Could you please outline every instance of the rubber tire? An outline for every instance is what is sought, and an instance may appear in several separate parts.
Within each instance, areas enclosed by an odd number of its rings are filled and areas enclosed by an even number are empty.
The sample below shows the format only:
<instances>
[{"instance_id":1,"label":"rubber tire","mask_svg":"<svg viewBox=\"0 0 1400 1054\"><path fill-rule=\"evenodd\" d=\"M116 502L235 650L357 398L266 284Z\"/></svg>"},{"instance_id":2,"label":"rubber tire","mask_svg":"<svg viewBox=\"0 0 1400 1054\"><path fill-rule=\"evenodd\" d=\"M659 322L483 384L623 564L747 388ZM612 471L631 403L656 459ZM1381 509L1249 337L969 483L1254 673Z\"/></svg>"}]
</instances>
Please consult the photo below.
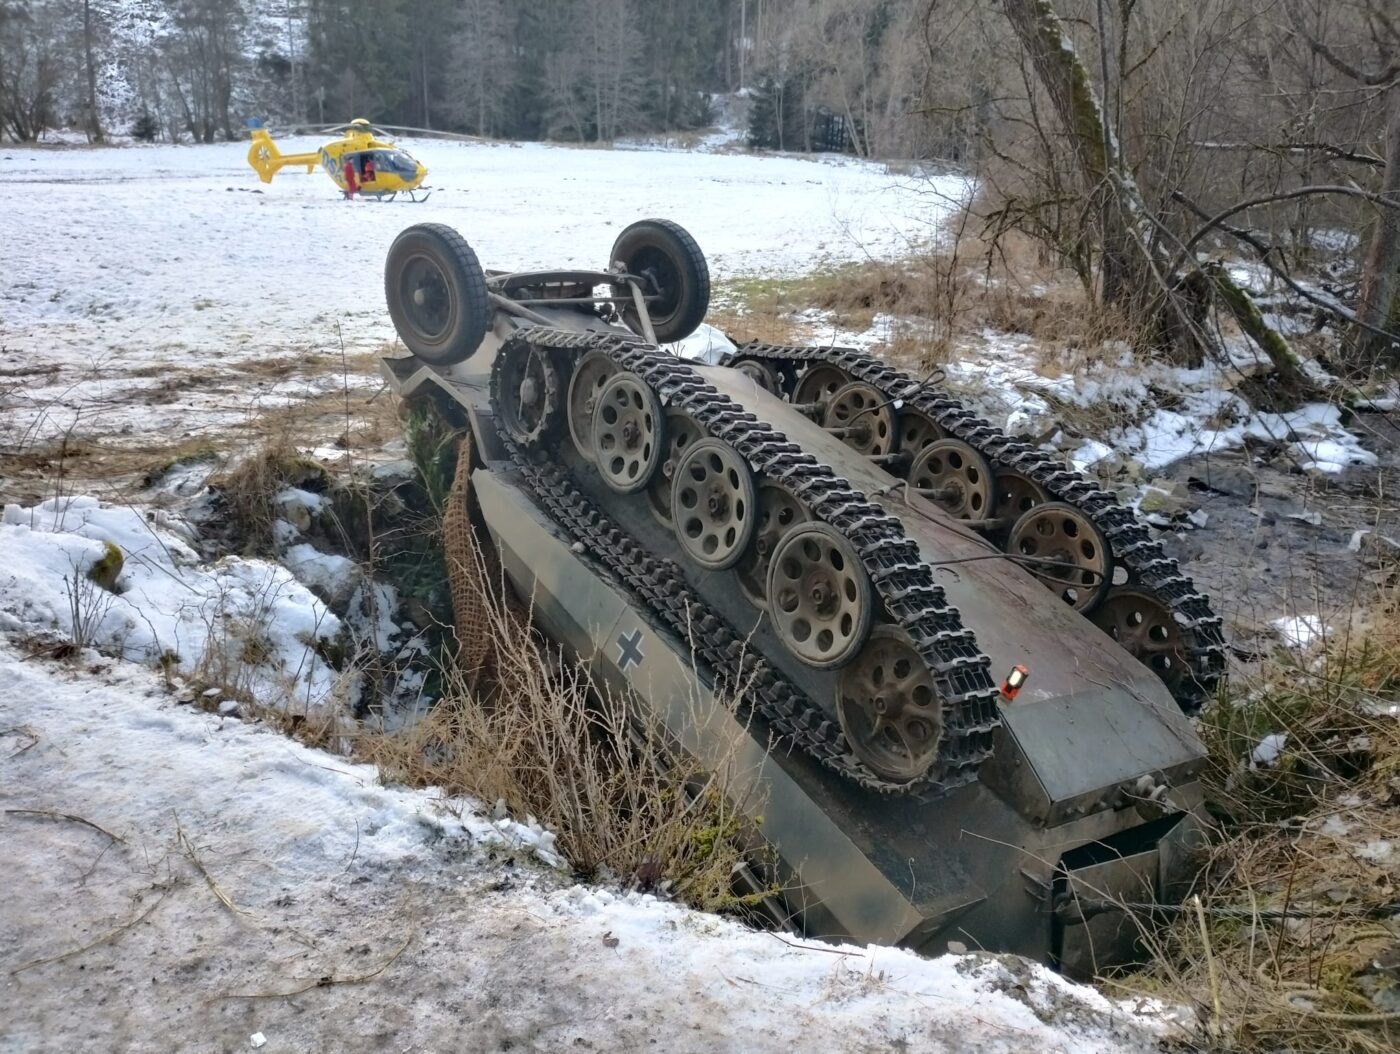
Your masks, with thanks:
<instances>
[{"instance_id":1,"label":"rubber tire","mask_svg":"<svg viewBox=\"0 0 1400 1054\"><path fill-rule=\"evenodd\" d=\"M431 365L448 366L464 361L478 350L485 336L492 314L484 272L475 253L460 233L445 224L423 223L408 227L396 237L387 256L384 275L386 301L392 321L401 340L416 357ZM453 298L454 316L441 339L432 342L413 330L401 295L400 280L403 267L414 255L425 255L437 264L446 278Z\"/></svg>"},{"instance_id":2,"label":"rubber tire","mask_svg":"<svg viewBox=\"0 0 1400 1054\"><path fill-rule=\"evenodd\" d=\"M657 343L668 343L684 339L702 323L708 310L710 295L710 276L704 255L693 237L681 226L669 220L647 219L632 224L623 230L613 245L609 264L621 263L631 273L638 273L633 267L647 256L660 252L679 281L679 289L660 289L662 296L675 297L672 306L662 314L652 313L651 320ZM622 313L629 326L640 332L640 323L635 310L624 305ZM630 288L618 287L619 295L630 292Z\"/></svg>"}]
</instances>

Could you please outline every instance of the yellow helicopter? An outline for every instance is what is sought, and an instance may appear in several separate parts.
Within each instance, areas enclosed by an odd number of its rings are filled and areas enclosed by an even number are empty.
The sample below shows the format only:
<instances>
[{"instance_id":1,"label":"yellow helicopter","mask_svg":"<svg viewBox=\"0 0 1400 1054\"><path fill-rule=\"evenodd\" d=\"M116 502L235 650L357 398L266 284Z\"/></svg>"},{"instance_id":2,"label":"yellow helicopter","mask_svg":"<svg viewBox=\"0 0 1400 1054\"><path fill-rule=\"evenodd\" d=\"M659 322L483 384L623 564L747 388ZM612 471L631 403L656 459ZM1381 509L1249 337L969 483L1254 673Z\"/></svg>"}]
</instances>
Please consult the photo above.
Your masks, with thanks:
<instances>
[{"instance_id":1,"label":"yellow helicopter","mask_svg":"<svg viewBox=\"0 0 1400 1054\"><path fill-rule=\"evenodd\" d=\"M263 183L270 183L277 172L284 167L304 166L307 174L321 167L348 198L357 195L388 201L404 193L413 202L426 201L431 191L416 194L427 174L427 168L391 141L375 137L377 130L364 118L356 118L343 128L345 136L322 146L316 153L282 154L265 126L254 123L250 125L252 140L247 159Z\"/></svg>"}]
</instances>

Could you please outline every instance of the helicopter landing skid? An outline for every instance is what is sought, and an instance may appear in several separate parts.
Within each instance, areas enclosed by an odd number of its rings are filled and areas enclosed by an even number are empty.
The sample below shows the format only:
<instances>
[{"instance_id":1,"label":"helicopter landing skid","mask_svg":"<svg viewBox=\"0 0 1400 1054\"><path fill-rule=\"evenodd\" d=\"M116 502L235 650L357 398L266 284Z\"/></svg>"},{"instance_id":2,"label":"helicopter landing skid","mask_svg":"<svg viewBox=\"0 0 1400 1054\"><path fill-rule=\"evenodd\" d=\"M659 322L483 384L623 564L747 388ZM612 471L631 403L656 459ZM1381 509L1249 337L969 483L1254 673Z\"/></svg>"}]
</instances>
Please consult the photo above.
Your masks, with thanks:
<instances>
[{"instance_id":1,"label":"helicopter landing skid","mask_svg":"<svg viewBox=\"0 0 1400 1054\"><path fill-rule=\"evenodd\" d=\"M420 197L416 191L400 191L376 193L368 193L361 191L359 196L381 202L392 202L402 195L406 196L411 203L423 203L427 201L433 191L430 189L423 192Z\"/></svg>"}]
</instances>

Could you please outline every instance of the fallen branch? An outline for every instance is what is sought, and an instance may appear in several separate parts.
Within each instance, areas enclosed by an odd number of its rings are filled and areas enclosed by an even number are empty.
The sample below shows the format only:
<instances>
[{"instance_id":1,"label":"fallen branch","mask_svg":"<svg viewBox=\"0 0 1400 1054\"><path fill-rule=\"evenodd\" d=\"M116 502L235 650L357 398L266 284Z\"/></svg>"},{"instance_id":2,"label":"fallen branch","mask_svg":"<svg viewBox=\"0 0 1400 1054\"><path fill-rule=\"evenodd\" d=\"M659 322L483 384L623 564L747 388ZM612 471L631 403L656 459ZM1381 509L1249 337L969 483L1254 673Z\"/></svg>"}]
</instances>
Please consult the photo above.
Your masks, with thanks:
<instances>
[{"instance_id":1,"label":"fallen branch","mask_svg":"<svg viewBox=\"0 0 1400 1054\"><path fill-rule=\"evenodd\" d=\"M68 959L86 952L114 940L149 917L163 901L173 887L173 883L164 887L159 898L137 917L117 927L95 941L62 954L32 961L12 970L10 974L15 975L30 969Z\"/></svg>"},{"instance_id":2,"label":"fallen branch","mask_svg":"<svg viewBox=\"0 0 1400 1054\"><path fill-rule=\"evenodd\" d=\"M228 910L236 915L248 916L251 914L237 907L212 877L200 859L193 845L180 824L177 815L176 819L177 831L177 840L191 862L205 880L211 890L217 898Z\"/></svg>"},{"instance_id":3,"label":"fallen branch","mask_svg":"<svg viewBox=\"0 0 1400 1054\"><path fill-rule=\"evenodd\" d=\"M1365 329L1378 335L1400 343L1400 335L1362 321L1356 314L1334 299L1314 293L1294 280L1285 268L1274 263L1275 258L1283 258L1283 251L1275 246L1270 246L1249 231L1223 222L1214 223L1217 228L1254 248L1265 266L1296 293L1317 306L1326 310L1345 322ZM1202 219L1210 219L1209 214L1179 191L1173 191L1171 197L1188 208Z\"/></svg>"},{"instance_id":4,"label":"fallen branch","mask_svg":"<svg viewBox=\"0 0 1400 1054\"><path fill-rule=\"evenodd\" d=\"M6 809L5 814L10 815L26 815L55 820L61 820L77 823L88 827L106 836L114 842L125 844L125 839L109 831L97 824L82 817L50 810L28 809Z\"/></svg>"},{"instance_id":5,"label":"fallen branch","mask_svg":"<svg viewBox=\"0 0 1400 1054\"><path fill-rule=\"evenodd\" d=\"M845 956L852 954L844 949L799 944L788 940L776 932L769 931L770 935L786 945L795 949L806 951L821 952Z\"/></svg>"},{"instance_id":6,"label":"fallen branch","mask_svg":"<svg viewBox=\"0 0 1400 1054\"><path fill-rule=\"evenodd\" d=\"M248 993L232 993L217 997L223 999L265 999L286 998L319 988L364 983L379 975L397 960L407 948L413 939L414 934L410 934L403 944L381 964L373 970L363 974L346 977L338 977L334 975L325 975L299 988L284 992Z\"/></svg>"}]
</instances>

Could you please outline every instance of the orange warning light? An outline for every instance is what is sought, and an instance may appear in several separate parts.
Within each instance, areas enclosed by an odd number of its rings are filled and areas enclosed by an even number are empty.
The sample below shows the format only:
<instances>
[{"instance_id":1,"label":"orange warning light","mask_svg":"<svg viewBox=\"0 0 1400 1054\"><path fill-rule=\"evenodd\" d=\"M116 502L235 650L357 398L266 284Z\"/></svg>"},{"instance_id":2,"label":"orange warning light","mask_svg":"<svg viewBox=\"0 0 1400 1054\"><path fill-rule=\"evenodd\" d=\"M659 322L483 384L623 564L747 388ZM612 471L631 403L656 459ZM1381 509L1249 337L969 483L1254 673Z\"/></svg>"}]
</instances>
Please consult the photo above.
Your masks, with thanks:
<instances>
[{"instance_id":1,"label":"orange warning light","mask_svg":"<svg viewBox=\"0 0 1400 1054\"><path fill-rule=\"evenodd\" d=\"M1027 667L1021 664L1016 664L1012 669L1000 687L1001 695L1008 700L1013 700L1027 681L1029 674Z\"/></svg>"}]
</instances>

